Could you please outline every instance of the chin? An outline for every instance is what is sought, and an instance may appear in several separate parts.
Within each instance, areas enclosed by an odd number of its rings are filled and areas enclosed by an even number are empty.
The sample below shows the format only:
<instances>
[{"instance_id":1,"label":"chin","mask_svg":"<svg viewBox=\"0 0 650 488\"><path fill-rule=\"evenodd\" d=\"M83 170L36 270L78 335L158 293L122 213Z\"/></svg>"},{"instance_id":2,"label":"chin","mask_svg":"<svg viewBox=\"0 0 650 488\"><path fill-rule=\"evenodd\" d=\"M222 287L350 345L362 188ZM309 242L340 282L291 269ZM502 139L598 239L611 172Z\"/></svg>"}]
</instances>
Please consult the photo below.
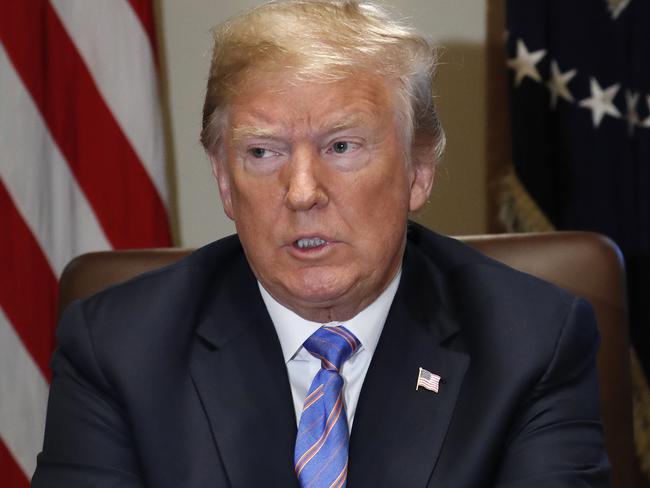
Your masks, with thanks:
<instances>
[{"instance_id":1,"label":"chin","mask_svg":"<svg viewBox=\"0 0 650 488\"><path fill-rule=\"evenodd\" d=\"M331 273L312 270L306 273L302 273L287 286L287 291L291 296L299 298L303 302L315 305L330 306L336 303L352 289L355 281L349 276L342 277L337 273Z\"/></svg>"}]
</instances>

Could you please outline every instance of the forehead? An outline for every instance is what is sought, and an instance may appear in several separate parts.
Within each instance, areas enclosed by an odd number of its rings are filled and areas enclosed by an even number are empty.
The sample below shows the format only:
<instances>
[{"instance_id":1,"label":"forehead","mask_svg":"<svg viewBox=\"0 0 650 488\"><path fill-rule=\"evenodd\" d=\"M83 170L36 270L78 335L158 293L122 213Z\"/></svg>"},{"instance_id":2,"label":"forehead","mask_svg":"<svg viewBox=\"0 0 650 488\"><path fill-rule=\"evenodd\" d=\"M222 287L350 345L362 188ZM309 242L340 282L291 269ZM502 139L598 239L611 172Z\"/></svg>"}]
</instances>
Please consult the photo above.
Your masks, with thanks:
<instances>
[{"instance_id":1,"label":"forehead","mask_svg":"<svg viewBox=\"0 0 650 488\"><path fill-rule=\"evenodd\" d=\"M244 83L241 90L233 97L229 106L229 136L237 137L255 131L259 136L269 135L279 129L294 131L303 130L341 130L358 126L384 124L395 124L395 92L388 82L376 76L366 74L329 82L297 81L289 75L277 74L266 76L257 73Z\"/></svg>"}]
</instances>

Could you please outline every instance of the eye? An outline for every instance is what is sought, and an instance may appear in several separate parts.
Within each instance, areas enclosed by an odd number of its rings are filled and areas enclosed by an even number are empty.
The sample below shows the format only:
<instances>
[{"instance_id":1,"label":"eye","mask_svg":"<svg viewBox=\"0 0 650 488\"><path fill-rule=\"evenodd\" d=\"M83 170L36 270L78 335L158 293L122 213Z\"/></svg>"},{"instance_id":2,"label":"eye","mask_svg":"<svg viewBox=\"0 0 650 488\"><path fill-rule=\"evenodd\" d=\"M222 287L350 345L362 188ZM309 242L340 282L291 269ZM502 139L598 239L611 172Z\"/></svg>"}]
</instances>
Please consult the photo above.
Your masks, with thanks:
<instances>
[{"instance_id":1,"label":"eye","mask_svg":"<svg viewBox=\"0 0 650 488\"><path fill-rule=\"evenodd\" d=\"M254 158L259 159L263 159L279 155L278 153L265 148L259 147L254 147L249 149L248 148L248 153Z\"/></svg>"},{"instance_id":2,"label":"eye","mask_svg":"<svg viewBox=\"0 0 650 488\"><path fill-rule=\"evenodd\" d=\"M332 152L338 154L344 154L354 150L360 147L360 144L348 141L336 141L329 148L328 152Z\"/></svg>"}]
</instances>

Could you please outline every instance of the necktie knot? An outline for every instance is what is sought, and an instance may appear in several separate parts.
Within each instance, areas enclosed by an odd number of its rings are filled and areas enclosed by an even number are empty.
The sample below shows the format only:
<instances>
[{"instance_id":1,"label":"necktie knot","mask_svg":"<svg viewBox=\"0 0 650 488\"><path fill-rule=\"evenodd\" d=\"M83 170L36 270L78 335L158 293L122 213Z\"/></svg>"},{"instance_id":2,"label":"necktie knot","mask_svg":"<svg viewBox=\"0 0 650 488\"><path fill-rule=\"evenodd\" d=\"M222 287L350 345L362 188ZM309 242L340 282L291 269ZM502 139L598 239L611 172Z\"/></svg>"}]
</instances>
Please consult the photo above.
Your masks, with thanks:
<instances>
[{"instance_id":1,"label":"necktie knot","mask_svg":"<svg viewBox=\"0 0 650 488\"><path fill-rule=\"evenodd\" d=\"M316 331L305 341L304 346L310 354L320 359L322 368L331 371L338 371L342 365L361 345L358 339L348 330L344 326L329 327L323 326Z\"/></svg>"}]
</instances>

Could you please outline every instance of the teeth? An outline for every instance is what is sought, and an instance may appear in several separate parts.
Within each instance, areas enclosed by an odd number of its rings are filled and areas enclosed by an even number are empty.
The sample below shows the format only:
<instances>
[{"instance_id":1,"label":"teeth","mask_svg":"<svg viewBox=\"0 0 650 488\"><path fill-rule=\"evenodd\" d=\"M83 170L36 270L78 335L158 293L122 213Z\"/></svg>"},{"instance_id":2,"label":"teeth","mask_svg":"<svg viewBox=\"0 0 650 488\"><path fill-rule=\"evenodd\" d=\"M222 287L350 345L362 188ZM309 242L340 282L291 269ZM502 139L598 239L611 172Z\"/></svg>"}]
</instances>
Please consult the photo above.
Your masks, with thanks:
<instances>
[{"instance_id":1,"label":"teeth","mask_svg":"<svg viewBox=\"0 0 650 488\"><path fill-rule=\"evenodd\" d=\"M325 244L327 242L322 239L318 238L302 238L304 239L299 239L297 242L297 247L301 248L302 249L307 249L317 247Z\"/></svg>"}]
</instances>

